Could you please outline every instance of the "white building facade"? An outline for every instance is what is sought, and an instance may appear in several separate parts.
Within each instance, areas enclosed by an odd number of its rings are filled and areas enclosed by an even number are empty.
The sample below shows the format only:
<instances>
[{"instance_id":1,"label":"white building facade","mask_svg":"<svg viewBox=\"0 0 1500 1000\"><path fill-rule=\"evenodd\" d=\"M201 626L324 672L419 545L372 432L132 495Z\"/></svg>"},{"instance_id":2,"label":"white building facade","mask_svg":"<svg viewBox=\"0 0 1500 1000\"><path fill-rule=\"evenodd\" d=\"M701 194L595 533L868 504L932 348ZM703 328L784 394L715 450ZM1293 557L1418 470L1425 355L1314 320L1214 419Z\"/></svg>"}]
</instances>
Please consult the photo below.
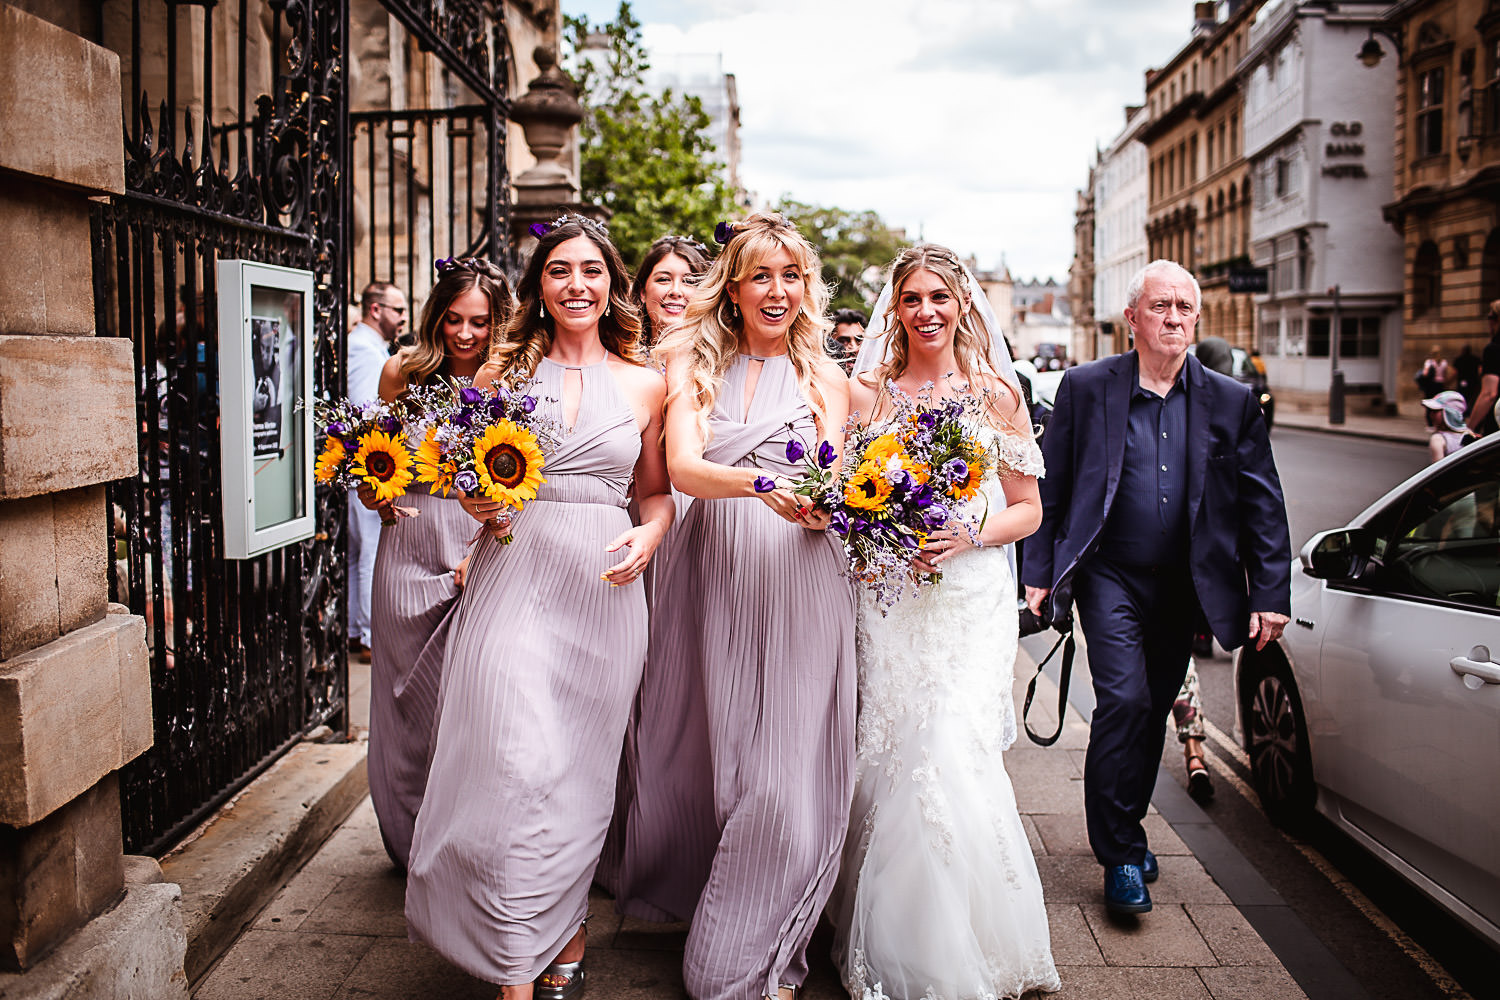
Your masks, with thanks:
<instances>
[{"instance_id":1,"label":"white building facade","mask_svg":"<svg viewBox=\"0 0 1500 1000\"><path fill-rule=\"evenodd\" d=\"M1126 287L1131 277L1149 261L1146 228L1148 205L1148 152L1138 135L1150 117L1142 106L1126 108L1126 125L1100 157L1095 173L1095 276L1094 299L1096 323L1093 357L1103 357L1129 349L1129 333L1123 314Z\"/></svg>"},{"instance_id":2,"label":"white building facade","mask_svg":"<svg viewBox=\"0 0 1500 1000\"><path fill-rule=\"evenodd\" d=\"M1255 267L1267 269L1267 291L1257 297L1258 328L1255 342L1266 364L1269 381L1278 392L1312 401L1329 391L1334 353L1351 388L1378 388L1388 404L1395 400L1401 339L1403 252L1401 237L1383 219L1382 206L1393 194L1393 114L1396 73L1395 59L1367 69L1355 58L1386 3L1339 3L1335 12L1320 4L1284 0L1261 10L1239 73L1245 87L1245 154L1252 176L1251 254Z\"/></svg>"}]
</instances>

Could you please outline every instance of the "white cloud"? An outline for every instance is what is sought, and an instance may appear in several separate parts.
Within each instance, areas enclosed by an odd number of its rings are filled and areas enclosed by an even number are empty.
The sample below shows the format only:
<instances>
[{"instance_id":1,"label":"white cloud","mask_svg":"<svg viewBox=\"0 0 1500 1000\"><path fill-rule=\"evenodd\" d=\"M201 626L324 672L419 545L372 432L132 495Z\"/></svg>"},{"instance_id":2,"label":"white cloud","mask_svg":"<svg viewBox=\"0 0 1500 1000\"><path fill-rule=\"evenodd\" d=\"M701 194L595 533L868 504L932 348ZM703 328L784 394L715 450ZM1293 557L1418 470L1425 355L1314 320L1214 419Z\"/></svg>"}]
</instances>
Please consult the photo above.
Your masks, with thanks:
<instances>
[{"instance_id":1,"label":"white cloud","mask_svg":"<svg viewBox=\"0 0 1500 1000\"><path fill-rule=\"evenodd\" d=\"M666 0L641 0L633 5L647 47L655 53L722 52L725 71L736 75L741 112L741 177L746 186L771 202L784 194L810 202L877 211L890 223L977 257L984 267L1005 260L1017 276L1065 276L1072 255L1075 190L1083 185L1096 146L1108 143L1123 125L1123 105L1141 101L1146 67L1161 65L1188 40L1192 8L1185 0ZM563 0L567 11L601 21L614 16L615 0Z\"/></svg>"}]
</instances>

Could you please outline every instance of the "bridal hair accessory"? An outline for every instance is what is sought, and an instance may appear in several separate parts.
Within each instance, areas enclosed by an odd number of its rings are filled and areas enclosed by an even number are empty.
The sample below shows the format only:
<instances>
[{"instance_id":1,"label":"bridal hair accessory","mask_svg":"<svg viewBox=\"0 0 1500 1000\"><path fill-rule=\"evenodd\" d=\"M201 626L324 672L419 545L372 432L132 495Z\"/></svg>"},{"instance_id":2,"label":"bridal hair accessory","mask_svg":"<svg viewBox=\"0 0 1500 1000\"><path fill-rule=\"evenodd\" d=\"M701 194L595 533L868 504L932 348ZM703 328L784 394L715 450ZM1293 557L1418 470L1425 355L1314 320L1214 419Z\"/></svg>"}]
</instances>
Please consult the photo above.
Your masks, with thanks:
<instances>
[{"instance_id":1,"label":"bridal hair accessory","mask_svg":"<svg viewBox=\"0 0 1500 1000\"><path fill-rule=\"evenodd\" d=\"M481 259L472 257L457 258L449 257L434 260L434 267L440 277L454 271L463 271L480 274L491 274L493 268L490 263Z\"/></svg>"},{"instance_id":2,"label":"bridal hair accessory","mask_svg":"<svg viewBox=\"0 0 1500 1000\"><path fill-rule=\"evenodd\" d=\"M571 223L592 231L604 237L609 238L607 227L597 221L576 213L565 213L549 223L538 222L531 224L528 228L529 232L539 240L545 237L560 226Z\"/></svg>"},{"instance_id":3,"label":"bridal hair accessory","mask_svg":"<svg viewBox=\"0 0 1500 1000\"><path fill-rule=\"evenodd\" d=\"M706 256L709 256L709 251L705 244L690 236L678 235L669 235L661 238L658 242L666 242L673 245L684 244L695 249L700 253Z\"/></svg>"},{"instance_id":4,"label":"bridal hair accessory","mask_svg":"<svg viewBox=\"0 0 1500 1000\"><path fill-rule=\"evenodd\" d=\"M721 245L725 245L736 235L742 231L740 224L726 220L718 222L714 231L714 240Z\"/></svg>"}]
</instances>

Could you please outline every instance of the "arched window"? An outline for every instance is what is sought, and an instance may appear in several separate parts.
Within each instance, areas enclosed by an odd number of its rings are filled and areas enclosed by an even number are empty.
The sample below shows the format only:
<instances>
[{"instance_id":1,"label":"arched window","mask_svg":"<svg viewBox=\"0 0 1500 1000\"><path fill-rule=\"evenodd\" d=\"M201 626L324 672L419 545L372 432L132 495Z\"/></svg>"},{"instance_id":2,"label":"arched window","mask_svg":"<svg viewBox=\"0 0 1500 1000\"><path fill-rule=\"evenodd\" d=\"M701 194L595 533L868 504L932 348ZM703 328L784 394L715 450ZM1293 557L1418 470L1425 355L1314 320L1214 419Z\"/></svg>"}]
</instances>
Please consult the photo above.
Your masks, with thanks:
<instances>
[{"instance_id":1,"label":"arched window","mask_svg":"<svg viewBox=\"0 0 1500 1000\"><path fill-rule=\"evenodd\" d=\"M1411 296L1413 317L1420 317L1437 309L1441 301L1441 265L1440 254L1436 243L1428 239L1418 247L1413 264L1413 283Z\"/></svg>"},{"instance_id":2,"label":"arched window","mask_svg":"<svg viewBox=\"0 0 1500 1000\"><path fill-rule=\"evenodd\" d=\"M1481 266L1481 311L1487 308L1489 303L1500 298L1500 227L1490 231L1484 245Z\"/></svg>"}]
</instances>

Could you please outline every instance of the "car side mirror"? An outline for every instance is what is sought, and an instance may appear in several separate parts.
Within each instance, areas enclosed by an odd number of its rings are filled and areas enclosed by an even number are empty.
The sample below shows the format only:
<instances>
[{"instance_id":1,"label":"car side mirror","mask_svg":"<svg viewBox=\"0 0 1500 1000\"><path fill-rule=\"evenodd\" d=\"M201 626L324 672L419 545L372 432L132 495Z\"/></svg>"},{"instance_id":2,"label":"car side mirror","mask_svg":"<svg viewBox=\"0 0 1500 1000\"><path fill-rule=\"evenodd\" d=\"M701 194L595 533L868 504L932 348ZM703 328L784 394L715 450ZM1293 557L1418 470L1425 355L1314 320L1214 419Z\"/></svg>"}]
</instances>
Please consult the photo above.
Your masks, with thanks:
<instances>
[{"instance_id":1,"label":"car side mirror","mask_svg":"<svg viewBox=\"0 0 1500 1000\"><path fill-rule=\"evenodd\" d=\"M1321 532L1313 536L1301 550L1300 560L1305 572L1312 577L1333 582L1352 582L1365 573L1375 550L1375 534L1368 529L1355 527Z\"/></svg>"}]
</instances>

